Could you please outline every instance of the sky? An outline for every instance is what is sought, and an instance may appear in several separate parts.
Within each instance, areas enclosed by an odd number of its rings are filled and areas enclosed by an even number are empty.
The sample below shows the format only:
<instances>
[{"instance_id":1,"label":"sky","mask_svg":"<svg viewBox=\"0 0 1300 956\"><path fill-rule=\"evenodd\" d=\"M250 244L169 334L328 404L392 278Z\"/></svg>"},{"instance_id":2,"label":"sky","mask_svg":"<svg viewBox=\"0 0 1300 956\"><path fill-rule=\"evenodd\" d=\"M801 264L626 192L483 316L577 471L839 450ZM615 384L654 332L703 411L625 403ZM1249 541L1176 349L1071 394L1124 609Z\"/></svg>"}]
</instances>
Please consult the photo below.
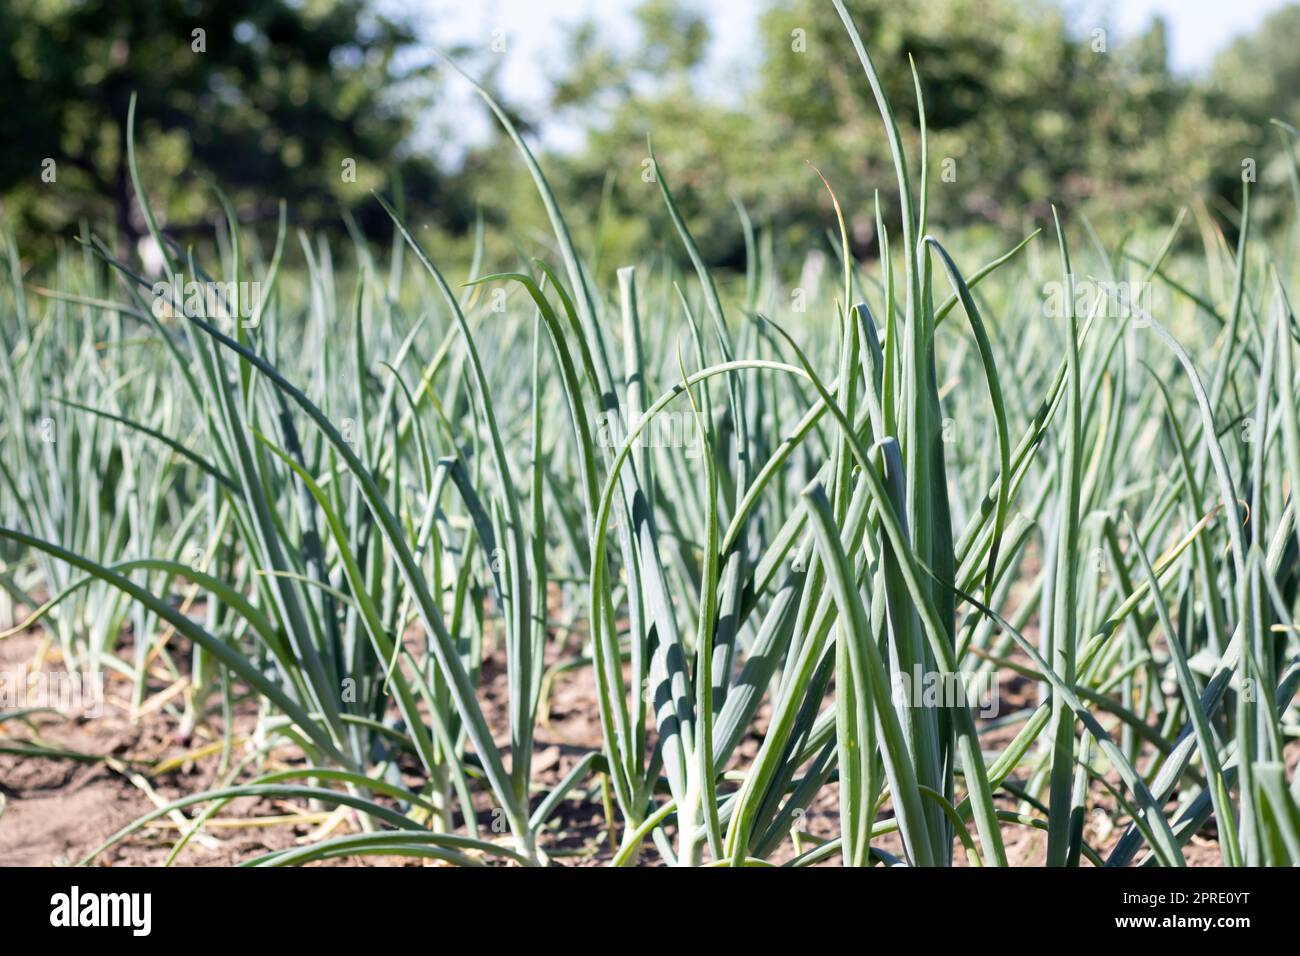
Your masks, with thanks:
<instances>
[{"instance_id":1,"label":"sky","mask_svg":"<svg viewBox=\"0 0 1300 956\"><path fill-rule=\"evenodd\" d=\"M505 62L500 78L502 91L514 107L525 109L545 103L545 76L561 71L567 31L587 16L594 17L617 43L631 45L637 39L630 13L638 0L478 0L470 5L460 0L388 0L386 6L409 17L439 43L495 44ZM1169 29L1171 67L1188 75L1207 69L1216 53L1236 36L1254 29L1270 12L1287 4L1285 0L1077 0L1065 6L1081 11L1074 26L1084 32L1091 29L1099 13L1124 37L1143 31L1155 16L1165 16ZM712 39L704 73L723 95L743 88L757 44L757 20L766 0L697 0L709 15ZM481 140L489 128L483 109L473 106L473 95L462 87L441 105L445 116L455 116L456 138L463 143ZM561 124L550 124L543 137L549 147L578 146Z\"/></svg>"},{"instance_id":2,"label":"sky","mask_svg":"<svg viewBox=\"0 0 1300 956\"><path fill-rule=\"evenodd\" d=\"M1172 67L1182 72L1195 72L1209 65L1215 53L1234 37L1255 28L1272 11L1287 4L1282 0L1128 0L1115 4L1113 9L1118 27L1125 33L1141 31L1156 14L1164 16L1170 26Z\"/></svg>"}]
</instances>

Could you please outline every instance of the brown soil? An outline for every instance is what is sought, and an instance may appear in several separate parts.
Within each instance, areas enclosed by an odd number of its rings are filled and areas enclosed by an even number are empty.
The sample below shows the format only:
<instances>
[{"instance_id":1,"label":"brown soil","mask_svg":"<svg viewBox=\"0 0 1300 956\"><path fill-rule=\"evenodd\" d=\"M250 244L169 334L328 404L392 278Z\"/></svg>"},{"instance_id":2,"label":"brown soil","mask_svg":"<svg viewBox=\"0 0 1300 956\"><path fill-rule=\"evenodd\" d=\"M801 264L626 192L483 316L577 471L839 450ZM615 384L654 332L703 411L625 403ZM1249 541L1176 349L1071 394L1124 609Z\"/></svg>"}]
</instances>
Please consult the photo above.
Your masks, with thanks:
<instances>
[{"instance_id":1,"label":"brown soil","mask_svg":"<svg viewBox=\"0 0 1300 956\"><path fill-rule=\"evenodd\" d=\"M80 861L121 828L163 804L217 785L220 751L182 760L194 751L222 740L224 729L219 713L191 741L176 738L177 716L159 707L132 720L126 680L108 675L102 714L92 719L45 713L0 723L0 749L25 741L84 755L84 760L0 753L0 865L23 866L66 865ZM307 841L328 814L310 814L304 807L279 800L243 798L230 802L205 829L203 842L192 840L177 859L177 865L226 866ZM533 779L545 788L558 782L586 752L600 746L599 724L589 669L558 676L553 687L549 717L537 730ZM611 857L600 799L590 800L580 786L557 814L546 847L560 863L599 865ZM157 821L96 857L99 865L160 865L166 860L182 830L173 821ZM0 640L0 668L57 671L57 649L50 649L35 631ZM489 662L483 673L483 701L491 726L505 726L506 683L500 668ZM254 729L257 708L250 700L236 708L233 735L237 743ZM302 753L288 746L269 755L267 771L303 764ZM476 809L484 830L490 830L492 804L486 798ZM344 817L332 835L355 831L354 819ZM406 865L397 857L366 860L367 865ZM151 681L151 692L163 691L167 684ZM316 865L348 865L331 860ZM192 818L197 808L183 811Z\"/></svg>"},{"instance_id":2,"label":"brown soil","mask_svg":"<svg viewBox=\"0 0 1300 956\"><path fill-rule=\"evenodd\" d=\"M196 750L221 739L223 730L219 713L188 742L176 738L178 696L132 721L126 679L108 678L103 713L95 719L71 719L54 713L0 723L0 750L23 740L87 755L85 761L0 753L0 865L64 865L80 861L120 828L163 803L216 785L220 750L182 760ZM317 838L327 814L284 800L243 798L229 803L177 859L178 866L226 866ZM600 746L600 729L591 670L586 668L562 674L555 680L548 713L537 730L533 773L541 793L559 781L585 753ZM574 790L544 838L554 862L564 865L601 865L610 861L611 845L599 788L590 782ZM166 860L182 830L175 821L156 821L95 858L98 865L157 866ZM57 670L57 657L33 631L0 642L0 670L33 663ZM1042 865L1046 840L1043 831L1008 825L1002 829L1012 865ZM826 839L838 833L838 787L829 784L805 814L801 830ZM491 727L505 726L506 684L498 662L491 660L484 666L482 698ZM1103 811L1088 819L1085 838L1103 854L1123 832L1123 824L1108 829L1104 812L1115 804L1097 783L1092 804ZM1033 703L1034 684L1009 672L1001 679L1003 713ZM1218 866L1219 854L1212 832L1195 836L1185 852L1189 865ZM743 766L756 753L768 715L764 709L735 760ZM234 736L237 742L255 727L255 706L250 699L235 710ZM290 747L270 755L266 770L302 765L302 755ZM991 730L984 739L986 749L999 749L1011 740L1019 726ZM333 836L356 830L355 819L345 816L333 820ZM648 841L639 860L643 866L662 863ZM485 797L476 808L485 829L490 825L491 805ZM369 865L415 865L392 856L364 861ZM895 855L902 850L895 835L876 842ZM788 842L775 859L787 859L795 852ZM166 681L151 682L151 695L165 691ZM1016 800L1000 795L1000 806L1016 809ZM554 658L574 652L552 647ZM958 848L957 865L967 862ZM184 811L191 819L198 808Z\"/></svg>"}]
</instances>

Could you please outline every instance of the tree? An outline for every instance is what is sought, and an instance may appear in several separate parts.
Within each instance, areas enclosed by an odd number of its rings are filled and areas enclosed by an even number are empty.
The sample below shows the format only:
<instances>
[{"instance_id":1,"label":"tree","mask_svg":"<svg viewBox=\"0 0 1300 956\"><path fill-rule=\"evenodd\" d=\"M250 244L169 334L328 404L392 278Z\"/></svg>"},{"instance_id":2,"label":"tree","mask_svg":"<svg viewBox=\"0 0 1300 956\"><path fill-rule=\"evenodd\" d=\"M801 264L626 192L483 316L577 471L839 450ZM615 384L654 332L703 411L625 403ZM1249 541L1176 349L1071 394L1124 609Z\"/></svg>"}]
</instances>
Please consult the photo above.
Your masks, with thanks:
<instances>
[{"instance_id":1,"label":"tree","mask_svg":"<svg viewBox=\"0 0 1300 956\"><path fill-rule=\"evenodd\" d=\"M1214 192L1222 203L1240 203L1244 162L1249 164L1265 187L1254 191L1252 205L1256 219L1270 226L1294 210L1290 192L1291 158L1284 149L1295 150L1295 141L1271 128L1269 121L1275 119L1300 127L1300 5L1291 4L1268 15L1256 30L1232 41L1216 58L1211 71L1208 100L1218 136L1214 174Z\"/></svg>"},{"instance_id":2,"label":"tree","mask_svg":"<svg viewBox=\"0 0 1300 956\"><path fill-rule=\"evenodd\" d=\"M0 6L0 86L10 98L0 117L0 187L28 229L62 230L82 218L111 222L125 243L139 238L143 225L133 207L125 147L128 104L133 93L138 96L136 140L146 184L174 233L204 224L213 199L190 172L205 172L231 194L242 218L271 218L283 196L297 219L331 218L362 200L396 168L423 188L437 187L437 175L429 165L411 158L393 162L410 131L409 111L390 90L405 77L394 72L395 57L414 40L408 27L372 10L360 0L154 0L146 5L94 0L79 3L13 0Z\"/></svg>"},{"instance_id":3,"label":"tree","mask_svg":"<svg viewBox=\"0 0 1300 956\"><path fill-rule=\"evenodd\" d=\"M760 19L753 82L721 96L698 70L709 34L702 18L674 0L650 0L636 10L643 40L630 53L610 45L593 23L579 24L556 82L548 120L582 124L586 143L575 152L546 158L548 171L587 221L601 223L604 238L620 244L619 258L656 240L672 255L680 254L656 187L644 181L647 136L703 250L715 265L740 266L746 253L732 198L741 198L757 222L770 225L786 248L823 247L833 215L812 163L826 176L845 210L856 251L869 254L875 244L875 195L878 189L887 223L897 219L892 161L875 102L835 9L823 0L768 0ZM896 111L914 175L920 160L919 114L908 57L914 58L925 98L932 223L943 228L975 224L1011 235L1050 219L1050 204L1085 213L1099 225L1126 227L1139 207L1146 223L1172 218L1178 207L1208 188L1225 126L1209 120L1204 90L1169 71L1164 23L1157 19L1146 32L1121 43L1104 21L1068 23L1060 5L1049 0L935 0L913 5L889 0L847 0ZM490 205L503 195L515 196L506 162L488 158L489 149L478 160L492 175L493 192L481 191Z\"/></svg>"}]
</instances>

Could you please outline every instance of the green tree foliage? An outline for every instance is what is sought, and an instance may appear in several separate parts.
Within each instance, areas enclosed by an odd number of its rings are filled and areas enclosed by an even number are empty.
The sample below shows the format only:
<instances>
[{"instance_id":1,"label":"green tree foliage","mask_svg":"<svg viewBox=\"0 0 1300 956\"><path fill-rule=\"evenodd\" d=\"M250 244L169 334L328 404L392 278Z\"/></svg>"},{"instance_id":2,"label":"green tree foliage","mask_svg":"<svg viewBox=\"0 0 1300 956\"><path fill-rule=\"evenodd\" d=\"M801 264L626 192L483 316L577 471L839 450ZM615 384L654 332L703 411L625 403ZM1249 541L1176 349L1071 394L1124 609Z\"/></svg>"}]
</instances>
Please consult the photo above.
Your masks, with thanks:
<instances>
[{"instance_id":1,"label":"green tree foliage","mask_svg":"<svg viewBox=\"0 0 1300 956\"><path fill-rule=\"evenodd\" d=\"M908 56L922 75L928 129L931 209L937 222L1017 233L1046 216L1051 203L1120 230L1130 228L1135 208L1151 223L1196 200L1227 214L1239 199L1241 146L1266 125L1267 113L1228 110L1210 85L1169 69L1165 23L1158 19L1142 34L1122 41L1103 19L1089 25L1049 0L936 0L908 5L886 0L853 0L848 5L865 31L915 162L919 159L919 119ZM591 242L629 249L663 228L657 188L644 180L648 136L710 261L726 266L743 260L742 234L731 199L738 196L758 221L772 225L784 244L805 247L822 244L830 218L829 200L809 163L821 170L844 205L854 241L861 252L875 243L874 196L877 190L888 215L895 201L886 139L833 7L818 0L769 0L761 17L755 77L735 90L712 88L698 67L708 43L704 18L674 0L649 0L636 9L642 40L632 49L617 48L590 22L575 27L565 69L556 71L551 118L585 128L585 145L576 152L550 158L550 167L600 229ZM1297 69L1293 45L1279 39L1266 42L1274 103L1295 99L1286 69ZM527 185L505 186L506 168L480 157L493 186L474 190L490 207L504 194L522 195ZM1274 32L1294 38L1294 28Z\"/></svg>"},{"instance_id":2,"label":"green tree foliage","mask_svg":"<svg viewBox=\"0 0 1300 956\"><path fill-rule=\"evenodd\" d=\"M1291 174L1291 164L1284 150L1293 150L1295 141L1289 136L1276 136L1268 121L1277 120L1300 127L1300 4L1283 7L1265 19L1258 29L1233 41L1217 56L1210 74L1209 94L1210 108L1216 121L1232 130L1233 135L1220 138L1215 186L1218 194L1240 189L1243 162L1253 161L1257 178L1266 188L1257 190L1260 200L1256 212L1265 223L1273 223L1291 208L1286 184Z\"/></svg>"},{"instance_id":3,"label":"green tree foliage","mask_svg":"<svg viewBox=\"0 0 1300 956\"><path fill-rule=\"evenodd\" d=\"M101 0L9 0L0 6L0 86L9 96L0 118L0 180L18 227L64 231L83 217L130 240L140 236L142 224L132 211L124 148L127 107L133 91L139 96L137 143L150 183L173 183L163 198L168 230L178 235L207 220L213 204L192 172L207 173L232 194L241 215L253 219L274 218L279 198L286 198L297 222L330 218L368 198L370 188L391 188L390 177L400 170L409 193L424 197L454 220L459 213L427 161L401 158L400 147L410 136L414 103L401 99L408 85L395 70L396 59L414 38L408 27L382 15L361 0L158 0L143 4ZM345 159L355 162L355 176L345 174Z\"/></svg>"},{"instance_id":4,"label":"green tree foliage","mask_svg":"<svg viewBox=\"0 0 1300 956\"><path fill-rule=\"evenodd\" d=\"M1300 50L1300 5L1290 5L1280 9L1265 19L1260 28L1231 42L1217 57L1211 72L1212 87L1228 105L1257 121L1277 118L1300 126Z\"/></svg>"},{"instance_id":5,"label":"green tree foliage","mask_svg":"<svg viewBox=\"0 0 1300 956\"><path fill-rule=\"evenodd\" d=\"M194 173L208 173L233 195L242 219L264 222L284 197L295 223L339 225L343 209L365 230L386 228L369 190L405 197L411 216L468 244L477 207L490 225L508 220L529 235L545 234L545 220L526 174L499 128L445 169L436 165L423 110L443 88L420 36L371 0L165 0L140 6L101 0L13 0L0 6L0 88L10 92L10 108L0 113L0 184L10 224L29 231L66 233L80 218L132 240L139 235L124 164L124 120L131 91L140 95L138 145L172 235L209 221L213 206ZM1275 116L1300 127L1300 5L1286 8L1224 50L1208 78L1179 76L1169 69L1164 23L1122 42L1105 21L1067 15L1056 0L851 0L849 7L868 38L914 163L919 163L919 121L909 56L923 78L933 221L1015 235L1046 218L1049 202L1116 230L1170 219L1181 205L1201 202L1231 228L1246 158L1258 164L1260 178L1285 180L1290 166L1267 121ZM565 128L567 145L543 158L597 267L612 269L649 243L679 255L649 164L649 140L707 258L718 266L741 266L745 250L734 198L787 249L825 247L831 204L811 165L823 172L843 205L857 252L875 246L875 192L890 216L896 201L885 136L834 9L823 0L764 0L753 57L732 77L703 67L713 22L684 0L643 0L634 10L636 42L618 44L594 19L571 24L568 49L548 62L549 101L534 115L510 113L515 125L530 135ZM492 88L504 58L460 50L467 68ZM1262 223L1284 215L1265 204L1257 207ZM45 181L47 159L57 167L57 184Z\"/></svg>"}]
</instances>

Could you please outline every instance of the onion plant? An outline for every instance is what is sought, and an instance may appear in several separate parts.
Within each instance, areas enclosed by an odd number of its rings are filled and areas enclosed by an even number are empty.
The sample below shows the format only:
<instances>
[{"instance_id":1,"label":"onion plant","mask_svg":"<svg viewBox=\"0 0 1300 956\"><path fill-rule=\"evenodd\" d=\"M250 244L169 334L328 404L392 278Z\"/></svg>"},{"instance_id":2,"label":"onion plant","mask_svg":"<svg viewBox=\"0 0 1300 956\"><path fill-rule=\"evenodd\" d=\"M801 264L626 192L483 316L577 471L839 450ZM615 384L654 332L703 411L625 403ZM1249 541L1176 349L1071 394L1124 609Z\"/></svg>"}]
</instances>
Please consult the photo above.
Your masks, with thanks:
<instances>
[{"instance_id":1,"label":"onion plant","mask_svg":"<svg viewBox=\"0 0 1300 956\"><path fill-rule=\"evenodd\" d=\"M0 425L0 583L75 666L112 666L132 680L137 706L160 673L186 682L185 705L171 711L185 733L225 714L220 782L135 821L105 848L171 811L195 808L172 859L223 805L242 796L310 800L352 811L357 831L248 861L286 866L342 856L398 854L463 865L553 862L549 825L564 801L605 793L613 865L1007 864L1011 828L1043 830L1037 861L1055 865L1182 865L1188 840L1211 825L1225 865L1300 863L1300 786L1285 760L1295 750L1300 537L1293 498L1300 460L1291 276L1252 229L1245 189L1235 238L1204 222L1202 264L1186 250L1182 215L1157 243L1140 237L1112 249L1067 211L1007 249L970 249L929 220L924 85L912 67L918 130L904 131L853 18L834 0L892 154L895 183L875 205L878 260L856 260L833 184L824 180L836 273L802 314L783 296L777 251L738 208L750 255L743 281L712 273L674 196L672 159L648 158L676 250L603 274L583 250L538 161L503 109L475 83L531 174L554 236L517 260L490 266L481 230L471 262L448 269L393 199L375 197L393 220L392 246L376 250L358 232L345 252L280 220L272 243L243 227L218 187L212 200L224 215L211 246L182 248L159 226L128 135L131 181L164 270L220 290L202 310L88 234L43 283L30 281L10 241L0 375L8 411ZM562 778L541 781L531 762L551 674L591 668L602 741ZM982 681L1005 690L1014 676L1035 689L1025 707L989 718L971 692ZM839 808L834 837L803 832L808 811L828 792ZM239 748L230 736L231 714L254 700L259 734ZM267 771L266 754L288 742L305 758L295 769ZM505 673L505 707L489 707L486 674ZM1098 809L1118 825L1112 838L1087 825Z\"/></svg>"}]
</instances>

